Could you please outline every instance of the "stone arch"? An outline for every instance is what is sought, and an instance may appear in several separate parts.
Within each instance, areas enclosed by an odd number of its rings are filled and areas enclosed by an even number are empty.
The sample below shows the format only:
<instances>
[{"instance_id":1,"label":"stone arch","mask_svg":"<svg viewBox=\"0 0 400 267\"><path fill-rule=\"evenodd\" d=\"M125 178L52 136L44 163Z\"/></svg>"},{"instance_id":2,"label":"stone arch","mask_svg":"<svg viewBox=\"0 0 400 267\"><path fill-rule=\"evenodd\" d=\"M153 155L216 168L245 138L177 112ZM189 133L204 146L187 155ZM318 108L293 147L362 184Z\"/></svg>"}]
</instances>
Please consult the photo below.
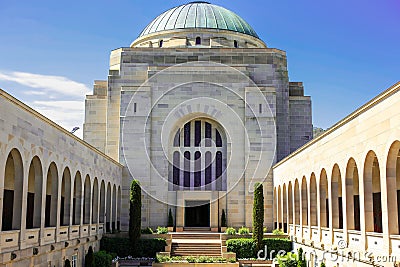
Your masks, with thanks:
<instances>
[{"instance_id":1,"label":"stone arch","mask_svg":"<svg viewBox=\"0 0 400 267\"><path fill-rule=\"evenodd\" d=\"M63 173L62 180L61 189L61 193L60 224L63 226L70 225L71 205L71 176L70 171L68 167L66 167Z\"/></svg>"},{"instance_id":2,"label":"stone arch","mask_svg":"<svg viewBox=\"0 0 400 267\"><path fill-rule=\"evenodd\" d=\"M367 232L375 232L382 233L382 202L381 198L380 175L380 167L378 159L375 152L371 150L367 154L364 165L363 181L364 187L364 204L365 224Z\"/></svg>"},{"instance_id":3,"label":"stone arch","mask_svg":"<svg viewBox=\"0 0 400 267\"><path fill-rule=\"evenodd\" d=\"M293 217L293 188L292 183L290 180L288 187L288 210L289 214L288 221L289 224L294 224Z\"/></svg>"},{"instance_id":4,"label":"stone arch","mask_svg":"<svg viewBox=\"0 0 400 267\"><path fill-rule=\"evenodd\" d=\"M104 180L101 181L100 192L100 205L99 218L99 222L101 223L105 223L106 206L105 197L106 199L105 184Z\"/></svg>"},{"instance_id":5,"label":"stone arch","mask_svg":"<svg viewBox=\"0 0 400 267\"><path fill-rule=\"evenodd\" d=\"M400 234L400 141L395 141L391 146L388 153L386 170L387 180L387 199L388 211L389 234L393 234L398 235Z\"/></svg>"},{"instance_id":6,"label":"stone arch","mask_svg":"<svg viewBox=\"0 0 400 267\"><path fill-rule=\"evenodd\" d=\"M354 159L350 158L347 163L346 170L345 182L346 190L346 204L347 230L356 230L360 231L361 227L360 222L360 202L359 177L357 165Z\"/></svg>"},{"instance_id":7,"label":"stone arch","mask_svg":"<svg viewBox=\"0 0 400 267\"><path fill-rule=\"evenodd\" d=\"M282 221L283 223L282 216L282 196L281 187L279 184L278 188L277 201L277 227L278 229L282 229Z\"/></svg>"},{"instance_id":8,"label":"stone arch","mask_svg":"<svg viewBox=\"0 0 400 267\"><path fill-rule=\"evenodd\" d=\"M38 156L35 156L31 161L29 169L28 178L27 202L26 211L26 229L40 228L41 226L42 197L43 179L43 173L42 164Z\"/></svg>"},{"instance_id":9,"label":"stone arch","mask_svg":"<svg viewBox=\"0 0 400 267\"><path fill-rule=\"evenodd\" d=\"M3 205L2 210L2 231L15 230L21 230L22 201L23 177L23 167L22 158L20 152L15 148L9 152L6 162L4 173Z\"/></svg>"},{"instance_id":10,"label":"stone arch","mask_svg":"<svg viewBox=\"0 0 400 267\"><path fill-rule=\"evenodd\" d=\"M117 199L116 190L116 186L114 183L113 187L112 196L112 221L111 219L112 225L112 231L113 233L116 229L116 220L117 214L116 205Z\"/></svg>"},{"instance_id":11,"label":"stone arch","mask_svg":"<svg viewBox=\"0 0 400 267\"><path fill-rule=\"evenodd\" d=\"M73 203L73 225L80 225L81 223L82 215L81 210L82 212L82 180L81 175L79 171L78 170L75 176L74 184Z\"/></svg>"},{"instance_id":12,"label":"stone arch","mask_svg":"<svg viewBox=\"0 0 400 267\"><path fill-rule=\"evenodd\" d=\"M328 191L328 183L327 174L325 168L321 170L319 186L320 196L320 202L319 200L320 206L320 226L323 227L329 227L329 216Z\"/></svg>"},{"instance_id":13,"label":"stone arch","mask_svg":"<svg viewBox=\"0 0 400 267\"><path fill-rule=\"evenodd\" d=\"M287 198L287 189L286 184L283 184L282 195L283 193L283 229L285 233L287 233L288 225L288 220L287 215L288 211Z\"/></svg>"},{"instance_id":14,"label":"stone arch","mask_svg":"<svg viewBox=\"0 0 400 267\"><path fill-rule=\"evenodd\" d=\"M298 179L296 179L295 182L294 190L294 194L295 212L295 223L296 225L300 225L300 189Z\"/></svg>"},{"instance_id":15,"label":"stone arch","mask_svg":"<svg viewBox=\"0 0 400 267\"><path fill-rule=\"evenodd\" d=\"M117 230L120 231L121 229L121 213L122 201L122 197L121 186L118 186L117 209Z\"/></svg>"},{"instance_id":16,"label":"stone arch","mask_svg":"<svg viewBox=\"0 0 400 267\"><path fill-rule=\"evenodd\" d=\"M307 181L305 176L303 176L301 184L301 201L302 217L301 221L302 225L308 225L308 194L307 189L308 191L307 185Z\"/></svg>"},{"instance_id":17,"label":"stone arch","mask_svg":"<svg viewBox=\"0 0 400 267\"><path fill-rule=\"evenodd\" d=\"M108 182L107 189L106 210L106 231L109 232L111 231L110 224L112 216L111 215L111 186L110 182Z\"/></svg>"},{"instance_id":18,"label":"stone arch","mask_svg":"<svg viewBox=\"0 0 400 267\"><path fill-rule=\"evenodd\" d=\"M58 199L58 169L55 163L53 161L49 166L47 174L46 191L45 217L45 227L55 227L57 223L57 219L58 215L57 211Z\"/></svg>"},{"instance_id":19,"label":"stone arch","mask_svg":"<svg viewBox=\"0 0 400 267\"><path fill-rule=\"evenodd\" d=\"M91 210L91 187L90 176L88 175L87 174L85 179L84 186L84 192L83 196L84 200L83 209L83 224L90 224Z\"/></svg>"},{"instance_id":20,"label":"stone arch","mask_svg":"<svg viewBox=\"0 0 400 267\"><path fill-rule=\"evenodd\" d=\"M94 180L93 184L92 201L92 222L93 224L97 224L98 222L99 214L99 194L98 181L97 176Z\"/></svg>"},{"instance_id":21,"label":"stone arch","mask_svg":"<svg viewBox=\"0 0 400 267\"><path fill-rule=\"evenodd\" d=\"M318 201L317 200L317 188L316 177L314 173L312 173L310 179L310 225L312 226L316 226L318 225L317 212L317 205Z\"/></svg>"},{"instance_id":22,"label":"stone arch","mask_svg":"<svg viewBox=\"0 0 400 267\"><path fill-rule=\"evenodd\" d=\"M332 200L332 225L333 229L343 229L343 219L342 186L342 182L340 169L337 163L333 167L332 172L331 185L332 197L331 202Z\"/></svg>"}]
</instances>

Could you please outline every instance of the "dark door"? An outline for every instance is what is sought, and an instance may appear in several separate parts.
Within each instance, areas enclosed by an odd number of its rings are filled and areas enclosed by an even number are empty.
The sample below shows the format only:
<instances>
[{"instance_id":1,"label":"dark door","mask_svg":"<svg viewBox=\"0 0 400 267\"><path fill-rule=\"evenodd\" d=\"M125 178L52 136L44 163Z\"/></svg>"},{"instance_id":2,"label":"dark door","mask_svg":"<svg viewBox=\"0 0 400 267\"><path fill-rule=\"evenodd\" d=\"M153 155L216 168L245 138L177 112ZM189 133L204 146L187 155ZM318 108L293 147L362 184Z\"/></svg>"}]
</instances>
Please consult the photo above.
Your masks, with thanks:
<instances>
[{"instance_id":1,"label":"dark door","mask_svg":"<svg viewBox=\"0 0 400 267\"><path fill-rule=\"evenodd\" d=\"M185 208L185 226L188 227L210 227L210 204L209 203L205 204L196 206L190 206Z\"/></svg>"}]
</instances>

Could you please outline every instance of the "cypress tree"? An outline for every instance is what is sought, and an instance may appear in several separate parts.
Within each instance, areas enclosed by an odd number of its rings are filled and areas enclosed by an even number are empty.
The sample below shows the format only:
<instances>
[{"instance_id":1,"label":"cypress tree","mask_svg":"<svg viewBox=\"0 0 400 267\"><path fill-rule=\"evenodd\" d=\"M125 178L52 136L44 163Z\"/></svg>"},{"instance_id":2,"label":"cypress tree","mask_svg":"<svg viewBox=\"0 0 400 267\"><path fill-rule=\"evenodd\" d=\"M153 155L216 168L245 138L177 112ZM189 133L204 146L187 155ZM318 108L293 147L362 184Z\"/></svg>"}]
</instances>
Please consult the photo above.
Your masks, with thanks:
<instances>
[{"instance_id":1,"label":"cypress tree","mask_svg":"<svg viewBox=\"0 0 400 267\"><path fill-rule=\"evenodd\" d=\"M130 200L129 223L129 237L132 244L135 245L139 239L140 238L141 230L141 190L139 182L137 180L133 180L131 183L130 192Z\"/></svg>"},{"instance_id":2,"label":"cypress tree","mask_svg":"<svg viewBox=\"0 0 400 267\"><path fill-rule=\"evenodd\" d=\"M227 227L226 216L224 208L222 211L221 218L221 227Z\"/></svg>"},{"instance_id":3,"label":"cypress tree","mask_svg":"<svg viewBox=\"0 0 400 267\"><path fill-rule=\"evenodd\" d=\"M258 251L262 249L263 249L263 243L262 245L263 235L264 213L264 206L263 185L260 183L256 183L255 186L253 205L253 238L255 242L257 250Z\"/></svg>"},{"instance_id":4,"label":"cypress tree","mask_svg":"<svg viewBox=\"0 0 400 267\"><path fill-rule=\"evenodd\" d=\"M94 255L92 246L90 246L88 252L85 257L85 267L95 267L94 262Z\"/></svg>"},{"instance_id":5,"label":"cypress tree","mask_svg":"<svg viewBox=\"0 0 400 267\"><path fill-rule=\"evenodd\" d=\"M173 217L171 209L169 209L168 220L168 225L166 226L170 227L173 227Z\"/></svg>"}]
</instances>

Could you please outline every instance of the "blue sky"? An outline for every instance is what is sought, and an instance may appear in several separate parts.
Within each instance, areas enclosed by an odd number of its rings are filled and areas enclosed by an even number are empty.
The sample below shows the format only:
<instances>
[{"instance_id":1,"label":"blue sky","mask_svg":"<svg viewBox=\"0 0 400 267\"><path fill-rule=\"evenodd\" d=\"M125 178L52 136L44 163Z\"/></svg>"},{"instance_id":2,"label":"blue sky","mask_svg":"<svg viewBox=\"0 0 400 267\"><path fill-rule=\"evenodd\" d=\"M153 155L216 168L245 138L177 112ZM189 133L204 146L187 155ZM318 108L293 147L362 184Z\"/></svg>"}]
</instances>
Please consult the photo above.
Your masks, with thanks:
<instances>
[{"instance_id":1,"label":"blue sky","mask_svg":"<svg viewBox=\"0 0 400 267\"><path fill-rule=\"evenodd\" d=\"M262 0L243 1L214 0L213 4L224 6L242 16L269 46L287 51L290 81L304 81L306 94L312 96L314 125L327 128L390 86L400 80L400 0L367 1L353 0L319 1L312 0L295 1L291 0L271 1ZM0 87L68 129L83 122L84 95L90 91L94 80L107 78L109 55L111 50L129 45L152 19L167 9L186 2L169 0L77 1L29 1L25 0L13 1L0 0Z\"/></svg>"}]
</instances>

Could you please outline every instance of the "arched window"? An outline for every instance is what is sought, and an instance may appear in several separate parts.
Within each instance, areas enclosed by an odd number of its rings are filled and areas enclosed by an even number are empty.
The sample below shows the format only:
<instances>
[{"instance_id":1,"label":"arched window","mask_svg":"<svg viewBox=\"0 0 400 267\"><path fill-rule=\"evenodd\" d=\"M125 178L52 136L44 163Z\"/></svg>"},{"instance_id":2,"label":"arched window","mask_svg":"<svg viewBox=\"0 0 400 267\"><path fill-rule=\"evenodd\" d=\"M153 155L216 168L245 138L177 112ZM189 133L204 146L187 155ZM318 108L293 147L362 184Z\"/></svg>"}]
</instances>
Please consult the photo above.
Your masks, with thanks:
<instances>
[{"instance_id":1,"label":"arched window","mask_svg":"<svg viewBox=\"0 0 400 267\"><path fill-rule=\"evenodd\" d=\"M185 157L184 164L184 187L190 187L190 152L186 151L184 154L184 159Z\"/></svg>"},{"instance_id":2,"label":"arched window","mask_svg":"<svg viewBox=\"0 0 400 267\"><path fill-rule=\"evenodd\" d=\"M160 40L159 43L159 47L162 48L163 46L163 40Z\"/></svg>"},{"instance_id":3,"label":"arched window","mask_svg":"<svg viewBox=\"0 0 400 267\"><path fill-rule=\"evenodd\" d=\"M179 186L180 182L180 152L176 151L173 156L173 184Z\"/></svg>"},{"instance_id":4,"label":"arched window","mask_svg":"<svg viewBox=\"0 0 400 267\"><path fill-rule=\"evenodd\" d=\"M200 37L196 37L196 45L201 45L201 38Z\"/></svg>"},{"instance_id":5,"label":"arched window","mask_svg":"<svg viewBox=\"0 0 400 267\"><path fill-rule=\"evenodd\" d=\"M21 226L22 204L23 173L23 168L21 155L17 149L13 149L9 154L6 163L4 181L3 201L2 214L2 231L15 230L19 230Z\"/></svg>"},{"instance_id":6,"label":"arched window","mask_svg":"<svg viewBox=\"0 0 400 267\"><path fill-rule=\"evenodd\" d=\"M226 144L224 132L219 125L205 119L195 119L184 124L182 128L175 132L171 141L171 151L170 176L169 181L170 183L169 190L183 190L226 191L226 171ZM179 141L182 135L182 143Z\"/></svg>"},{"instance_id":7,"label":"arched window","mask_svg":"<svg viewBox=\"0 0 400 267\"><path fill-rule=\"evenodd\" d=\"M195 161L194 178L194 186L195 188L199 188L201 185L201 152L197 151L196 153L195 151Z\"/></svg>"}]
</instances>

